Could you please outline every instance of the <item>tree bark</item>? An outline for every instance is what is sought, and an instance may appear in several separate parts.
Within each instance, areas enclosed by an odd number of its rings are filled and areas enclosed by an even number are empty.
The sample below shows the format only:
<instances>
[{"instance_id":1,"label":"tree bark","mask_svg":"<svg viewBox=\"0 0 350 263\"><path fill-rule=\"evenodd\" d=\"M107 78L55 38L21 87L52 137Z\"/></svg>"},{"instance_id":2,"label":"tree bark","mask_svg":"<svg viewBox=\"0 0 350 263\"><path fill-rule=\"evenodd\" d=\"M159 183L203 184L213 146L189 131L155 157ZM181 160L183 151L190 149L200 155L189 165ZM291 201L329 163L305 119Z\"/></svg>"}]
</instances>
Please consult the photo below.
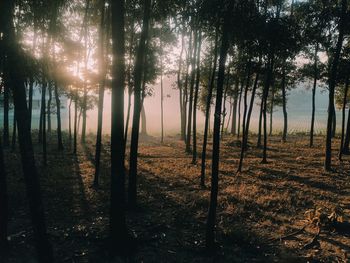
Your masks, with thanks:
<instances>
[{"instance_id":1,"label":"tree bark","mask_svg":"<svg viewBox=\"0 0 350 263\"><path fill-rule=\"evenodd\" d=\"M48 90L49 96L47 106L47 132L50 133L51 133L52 128L51 121L51 113L52 97L52 81L49 81L48 86Z\"/></svg>"},{"instance_id":2,"label":"tree bark","mask_svg":"<svg viewBox=\"0 0 350 263\"><path fill-rule=\"evenodd\" d=\"M329 82L329 104L328 111L327 130L326 143L325 158L324 167L326 171L331 170L331 157L332 151L331 147L332 145L332 125L334 121L335 121L333 117L334 113L334 92L336 84L338 65L344 37L345 22L345 18L347 10L347 0L342 0L342 8L341 17L339 23L339 33L336 46L334 57L332 63Z\"/></svg>"},{"instance_id":3,"label":"tree bark","mask_svg":"<svg viewBox=\"0 0 350 263\"><path fill-rule=\"evenodd\" d=\"M142 76L144 69L144 60L146 49L146 41L148 40L149 28L149 24L151 8L151 0L144 0L144 13L142 30L139 45L137 52L135 65L134 76L134 104L133 121L131 138L130 155L129 183L128 194L129 207L135 207L137 199L137 157L139 138L140 115L141 111L141 88Z\"/></svg>"},{"instance_id":4,"label":"tree bark","mask_svg":"<svg viewBox=\"0 0 350 263\"><path fill-rule=\"evenodd\" d=\"M349 88L349 76L348 76L345 83L344 94L343 98L342 113L342 118L341 135L341 139L339 153L338 157L340 161L341 159L342 161L342 157L344 145L345 127L346 109L348 92Z\"/></svg>"},{"instance_id":5,"label":"tree bark","mask_svg":"<svg viewBox=\"0 0 350 263\"><path fill-rule=\"evenodd\" d=\"M236 134L236 133L237 127L236 129L237 123L237 113L238 97L238 93L239 85L238 78L236 78L235 88L234 92L233 105L232 116L231 133L234 137Z\"/></svg>"},{"instance_id":6,"label":"tree bark","mask_svg":"<svg viewBox=\"0 0 350 263\"><path fill-rule=\"evenodd\" d=\"M85 144L86 137L86 133L87 113L87 95L88 97L87 90L87 72L88 56L87 51L88 53L88 42L87 44L88 38L88 14L90 2L90 0L86 0L85 8L84 23L83 28L84 36L83 34L84 40L84 59L83 57L84 62L84 66L85 74L83 84L83 95L82 114L83 120L82 125L81 142Z\"/></svg>"},{"instance_id":7,"label":"tree bark","mask_svg":"<svg viewBox=\"0 0 350 263\"><path fill-rule=\"evenodd\" d=\"M218 32L218 28L216 28L215 38L214 55L212 71L208 88L208 93L206 102L205 119L204 134L203 141L201 161L201 178L200 183L201 187L205 187L205 181L206 161L206 152L208 136L208 133L210 121L210 113L212 97L214 86L216 71L217 66L218 50L218 38L219 34Z\"/></svg>"},{"instance_id":8,"label":"tree bark","mask_svg":"<svg viewBox=\"0 0 350 263\"><path fill-rule=\"evenodd\" d=\"M21 157L23 171L29 203L38 257L38 262L53 262L53 251L47 235L45 218L37 169L36 168L30 131L29 118L29 112L27 107L27 103L25 85L25 81L23 77L19 72L22 72L21 65L22 58L18 55L20 47L16 44L13 24L14 2L9 0L3 2L4 8L2 8L2 20L0 23L4 25L4 38L7 61L6 65L9 76L11 80L12 89L16 116L18 128L18 135Z\"/></svg>"},{"instance_id":9,"label":"tree bark","mask_svg":"<svg viewBox=\"0 0 350 263\"><path fill-rule=\"evenodd\" d=\"M3 126L3 141L4 147L10 146L9 145L9 140L10 142L9 135L9 107L10 89L10 80L5 78L4 89L4 116L3 121L4 119Z\"/></svg>"},{"instance_id":10,"label":"tree bark","mask_svg":"<svg viewBox=\"0 0 350 263\"><path fill-rule=\"evenodd\" d=\"M197 110L198 98L200 79L200 57L201 53L202 37L202 33L200 30L198 33L198 42L196 60L196 76L195 91L194 95L193 112L193 143L192 160L192 164L196 164L197 162Z\"/></svg>"},{"instance_id":11,"label":"tree bark","mask_svg":"<svg viewBox=\"0 0 350 263\"><path fill-rule=\"evenodd\" d=\"M263 95L261 95L260 109L259 114L259 119L258 134L257 147L260 148L261 146L261 139L262 135L261 137L262 131L262 122L263 114L264 100Z\"/></svg>"},{"instance_id":12,"label":"tree bark","mask_svg":"<svg viewBox=\"0 0 350 263\"><path fill-rule=\"evenodd\" d=\"M124 14L124 0L116 0L111 2L112 16L113 61L112 76L112 115L111 138L111 196L110 219L110 252L113 254L124 254L129 252L131 248L128 239L128 230L126 222L125 207L125 191L124 144L124 96L125 74L125 61Z\"/></svg>"},{"instance_id":13,"label":"tree bark","mask_svg":"<svg viewBox=\"0 0 350 263\"><path fill-rule=\"evenodd\" d=\"M147 123L145 110L144 105L142 100L141 113L141 134L145 136L147 136Z\"/></svg>"},{"instance_id":14,"label":"tree bark","mask_svg":"<svg viewBox=\"0 0 350 263\"><path fill-rule=\"evenodd\" d=\"M190 42L190 46L189 50L190 56L191 72L190 87L189 104L187 128L186 147L186 152L189 153L191 152L191 136L192 124L193 104L194 87L195 77L195 68L196 54L197 40L197 36L196 32L191 32ZM192 45L192 34L194 34L194 42L192 47Z\"/></svg>"},{"instance_id":15,"label":"tree bark","mask_svg":"<svg viewBox=\"0 0 350 263\"><path fill-rule=\"evenodd\" d=\"M16 145L16 140L17 134L16 136L17 128L16 116L14 112L13 121L13 125L12 140L11 147L12 151L15 151Z\"/></svg>"},{"instance_id":16,"label":"tree bark","mask_svg":"<svg viewBox=\"0 0 350 263\"><path fill-rule=\"evenodd\" d=\"M283 111L284 123L282 137L282 142L286 142L287 138L288 126L288 121L287 108L286 103L287 105L286 90L286 75L285 70L283 67L282 86L282 93Z\"/></svg>"},{"instance_id":17,"label":"tree bark","mask_svg":"<svg viewBox=\"0 0 350 263\"><path fill-rule=\"evenodd\" d=\"M62 134L61 119L61 104L59 96L58 87L58 85L55 81L54 88L55 96L57 116L57 137L58 149L59 151L63 150L64 146L63 148ZM70 123L70 120L69 121Z\"/></svg>"},{"instance_id":18,"label":"tree bark","mask_svg":"<svg viewBox=\"0 0 350 263\"><path fill-rule=\"evenodd\" d=\"M314 135L314 131L315 113L315 100L317 84L318 76L318 54L319 46L318 41L316 44L314 58L314 79L312 93L312 112L311 121L310 138L310 142L309 146L312 147L313 145L314 139L313 141Z\"/></svg>"},{"instance_id":19,"label":"tree bark","mask_svg":"<svg viewBox=\"0 0 350 263\"><path fill-rule=\"evenodd\" d=\"M222 37L222 42L220 52L220 56L218 76L216 101L214 123L213 143L212 166L211 191L210 196L210 201L208 215L207 219L206 238L206 246L209 250L213 250L215 247L215 232L216 210L217 206L218 184L219 162L220 140L221 113L222 105L222 101L225 72L225 66L229 43L229 35L228 15L227 15L224 23Z\"/></svg>"},{"instance_id":20,"label":"tree bark","mask_svg":"<svg viewBox=\"0 0 350 263\"><path fill-rule=\"evenodd\" d=\"M104 98L105 86L105 82L106 72L104 64L105 64L104 53L104 26L105 20L104 22L105 10L105 0L101 0L100 13L101 17L99 31L99 44L98 48L99 56L99 67L100 79L99 88L98 111L98 116L97 133L96 137L95 158L95 167L94 180L93 184L96 188L99 184L100 164L101 149L102 147L102 134L103 114Z\"/></svg>"}]
</instances>

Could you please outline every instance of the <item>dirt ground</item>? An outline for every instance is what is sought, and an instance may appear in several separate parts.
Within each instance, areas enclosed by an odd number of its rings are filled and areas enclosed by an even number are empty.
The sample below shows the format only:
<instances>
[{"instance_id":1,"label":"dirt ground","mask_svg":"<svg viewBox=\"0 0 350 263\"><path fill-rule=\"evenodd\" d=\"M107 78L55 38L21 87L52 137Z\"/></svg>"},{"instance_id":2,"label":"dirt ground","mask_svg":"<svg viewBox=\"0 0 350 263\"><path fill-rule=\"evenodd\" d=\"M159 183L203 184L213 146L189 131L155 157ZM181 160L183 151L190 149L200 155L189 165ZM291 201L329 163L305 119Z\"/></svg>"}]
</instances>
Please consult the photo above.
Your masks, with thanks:
<instances>
[{"instance_id":1,"label":"dirt ground","mask_svg":"<svg viewBox=\"0 0 350 263\"><path fill-rule=\"evenodd\" d=\"M166 137L164 145L160 144L158 138L147 137L139 144L138 209L128 212L128 225L137 238L136 253L131 259L110 259L104 248L108 232L109 212L109 171L110 163L108 138L106 138L102 155L101 185L99 189L91 188L94 171L94 139L91 135L85 146L80 145L78 155L73 155L68 147L62 152L57 152L54 140L49 146L48 167L42 167L40 146L36 145L36 157L40 172L49 236L54 246L56 262L166 262L350 262L350 229L346 228L341 231L326 224L332 218L348 227L350 212L350 159L347 155L341 163L336 159L338 140L334 145L334 172L323 172L324 137L315 137L315 147L308 148L308 137L301 136L289 136L287 143L281 143L279 136L269 138L268 164L260 164L262 150L255 147L256 137L250 138L250 145L241 174L236 174L239 152L239 143L232 137L226 136L222 142L217 223L217 240L220 247L216 256L208 255L204 248L204 237L210 190L210 153L207 162L206 190L199 187L200 157L196 165L191 164L192 156L185 154L184 144L176 137ZM0 262L36 262L31 225L18 152L5 151L9 181L10 223L10 248L8 257Z\"/></svg>"}]
</instances>

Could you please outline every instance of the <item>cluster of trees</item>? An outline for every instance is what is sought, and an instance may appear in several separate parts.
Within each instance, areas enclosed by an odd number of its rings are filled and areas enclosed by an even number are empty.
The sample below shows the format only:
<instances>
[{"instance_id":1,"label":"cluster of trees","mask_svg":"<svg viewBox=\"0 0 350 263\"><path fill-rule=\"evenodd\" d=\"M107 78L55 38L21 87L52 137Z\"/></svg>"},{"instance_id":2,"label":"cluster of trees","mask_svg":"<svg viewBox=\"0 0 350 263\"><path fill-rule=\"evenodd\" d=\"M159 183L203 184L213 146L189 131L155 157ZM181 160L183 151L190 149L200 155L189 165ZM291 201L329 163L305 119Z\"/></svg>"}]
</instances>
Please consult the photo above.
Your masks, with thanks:
<instances>
[{"instance_id":1,"label":"cluster of trees","mask_svg":"<svg viewBox=\"0 0 350 263\"><path fill-rule=\"evenodd\" d=\"M1 4L0 39L0 57L1 91L4 96L4 120L2 142L0 149L0 246L4 248L7 238L7 223L6 177L2 149L10 144L8 111L12 100L14 106L16 127L26 185L40 262L52 262L52 249L46 233L45 221L40 188L34 155L31 130L33 86L39 86L42 94L38 139L43 148L43 165L46 165L46 133L51 131L51 112L57 115L57 140L58 150L63 150L60 109L62 96L69 97L69 145L76 154L80 128L81 142L85 142L88 110L96 103L98 107L98 122L96 144L94 185L98 187L99 179L104 97L105 89L110 88L112 92L110 241L112 252L127 253L131 240L126 222L126 204L132 209L137 203L138 146L140 129L140 120L144 99L153 94L152 85L159 77L161 90L162 131L161 142L163 142L163 77L166 73L175 75L179 98L181 122L181 138L186 146L186 152L192 155L192 164L197 163L197 111L201 108L205 115L205 123L199 182L204 188L205 182L206 154L211 112L214 111L213 134L213 149L211 171L211 192L206 235L206 244L209 249L215 248L215 224L218 188L220 140L225 133L229 133L241 140L241 155L237 172L241 172L248 142L251 115L255 105L259 106L259 128L257 146L262 148L262 164L267 162L267 138L271 135L274 108L279 105L283 107L284 123L282 141L287 141L288 123L287 107L288 91L294 87L296 82L309 81L313 83L310 137L310 147L313 146L316 88L322 84L328 88L329 98L325 160L325 170L331 170L331 147L336 128L335 115L336 104L342 107L343 118L339 159L345 153L349 153L350 129L350 117L345 119L348 104L350 51L347 39L349 18L349 6L347 0L333 1L312 0L300 2L281 0L273 1L259 0L84 0L79 1L3 0ZM128 190L126 195L126 149L133 96L133 109L128 180ZM176 44L179 49L175 60L167 51ZM128 94L128 108L124 113L124 93ZM74 104L74 121L70 112ZM270 120L270 129L268 133L268 113Z\"/></svg>"}]
</instances>

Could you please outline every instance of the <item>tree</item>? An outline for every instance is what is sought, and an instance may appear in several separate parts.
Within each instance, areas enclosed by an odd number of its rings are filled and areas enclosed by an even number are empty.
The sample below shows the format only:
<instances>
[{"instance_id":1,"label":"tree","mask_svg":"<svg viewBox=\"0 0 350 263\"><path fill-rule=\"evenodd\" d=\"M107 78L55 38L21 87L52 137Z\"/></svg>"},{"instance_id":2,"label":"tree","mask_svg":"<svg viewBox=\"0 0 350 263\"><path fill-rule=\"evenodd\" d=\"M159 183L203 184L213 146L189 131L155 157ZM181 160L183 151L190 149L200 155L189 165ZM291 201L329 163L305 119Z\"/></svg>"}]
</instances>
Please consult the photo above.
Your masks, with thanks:
<instances>
[{"instance_id":1,"label":"tree","mask_svg":"<svg viewBox=\"0 0 350 263\"><path fill-rule=\"evenodd\" d=\"M131 208L136 205L137 189L137 157L139 137L140 114L141 112L141 90L143 69L144 63L143 64L146 50L146 43L148 40L149 24L151 9L151 0L144 0L144 13L142 30L138 48L136 57L134 73L134 105L133 120L131 140L130 153L129 185L128 192L128 202Z\"/></svg>"},{"instance_id":2,"label":"tree","mask_svg":"<svg viewBox=\"0 0 350 263\"><path fill-rule=\"evenodd\" d=\"M102 141L102 133L103 111L104 100L105 86L106 75L105 56L104 46L105 40L105 34L104 30L105 22L105 0L100 0L100 10L101 18L99 30L99 69L100 81L99 88L98 111L98 120L96 140L95 159L95 164L94 185L96 188L99 184L100 162L101 149L102 145L101 139Z\"/></svg>"},{"instance_id":3,"label":"tree","mask_svg":"<svg viewBox=\"0 0 350 263\"><path fill-rule=\"evenodd\" d=\"M209 250L213 250L215 247L215 235L214 228L215 230L216 212L217 205L218 185L219 162L220 140L221 114L222 104L222 99L224 82L225 72L225 66L229 44L229 12L227 12L222 30L222 38L221 43L219 65L218 72L217 89L215 109L213 140L212 168L211 183L210 203L207 220L206 237L206 246Z\"/></svg>"},{"instance_id":4,"label":"tree","mask_svg":"<svg viewBox=\"0 0 350 263\"><path fill-rule=\"evenodd\" d=\"M112 82L112 115L111 138L111 195L110 218L110 252L113 254L117 253L122 254L127 252L128 246L128 231L126 223L125 206L125 194L124 145L124 96L125 74L125 56L124 19L125 5L124 0L114 0L111 2L112 22L113 57Z\"/></svg>"},{"instance_id":5,"label":"tree","mask_svg":"<svg viewBox=\"0 0 350 263\"><path fill-rule=\"evenodd\" d=\"M331 64L329 79L329 104L328 109L327 130L326 143L325 158L324 167L326 171L331 170L331 158L332 148L331 150L332 142L332 125L334 121L334 110L335 112L334 99L335 89L337 77L337 73L340 56L344 38L344 32L346 23L347 5L347 0L342 0L341 5L341 13L339 22L338 27L339 32L335 49Z\"/></svg>"},{"instance_id":6,"label":"tree","mask_svg":"<svg viewBox=\"0 0 350 263\"><path fill-rule=\"evenodd\" d=\"M29 118L29 112L27 106L25 87L25 80L23 74L24 70L19 62L23 59L19 45L15 42L15 35L13 25L14 2L9 0L1 2L3 13L2 20L0 22L3 26L4 44L6 57L6 67L5 71L11 81L15 109L18 127L18 136L20 148L23 173L25 180L35 238L38 257L39 262L53 262L53 251L47 235L45 219L40 186L38 178L38 173L36 168L30 131Z\"/></svg>"}]
</instances>

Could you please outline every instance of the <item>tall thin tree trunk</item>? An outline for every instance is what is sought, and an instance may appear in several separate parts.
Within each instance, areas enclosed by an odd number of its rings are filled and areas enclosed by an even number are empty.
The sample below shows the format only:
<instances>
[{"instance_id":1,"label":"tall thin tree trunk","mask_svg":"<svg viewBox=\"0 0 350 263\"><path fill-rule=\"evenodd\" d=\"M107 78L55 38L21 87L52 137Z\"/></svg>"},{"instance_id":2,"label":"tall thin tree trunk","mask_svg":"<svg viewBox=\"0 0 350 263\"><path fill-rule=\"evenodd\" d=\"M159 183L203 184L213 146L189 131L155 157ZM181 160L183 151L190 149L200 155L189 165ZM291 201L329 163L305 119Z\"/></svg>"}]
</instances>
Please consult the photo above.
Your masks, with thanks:
<instances>
[{"instance_id":1,"label":"tall thin tree trunk","mask_svg":"<svg viewBox=\"0 0 350 263\"><path fill-rule=\"evenodd\" d=\"M192 164L196 164L197 160L197 110L198 98L200 79L200 57L201 53L202 37L202 33L200 30L198 33L198 42L196 60L196 78L195 89L193 107L193 143L192 160Z\"/></svg>"},{"instance_id":2,"label":"tall thin tree trunk","mask_svg":"<svg viewBox=\"0 0 350 263\"><path fill-rule=\"evenodd\" d=\"M68 122L69 126L69 144L71 147L72 137L72 129L71 125L72 127L71 122L71 110L72 98L70 98L70 100L68 110L68 116L69 114L68 118L69 124Z\"/></svg>"},{"instance_id":3,"label":"tall thin tree trunk","mask_svg":"<svg viewBox=\"0 0 350 263\"><path fill-rule=\"evenodd\" d=\"M269 136L271 136L273 131L273 112L274 108L275 92L275 87L272 87L271 101L270 106L270 115L269 132Z\"/></svg>"},{"instance_id":4,"label":"tall thin tree trunk","mask_svg":"<svg viewBox=\"0 0 350 263\"><path fill-rule=\"evenodd\" d=\"M274 59L275 53L274 55L274 50L272 50L269 56L269 61L268 65L266 81L264 86L263 95L263 129L264 133L263 142L264 142L263 149L263 155L262 162L260 163L266 164L267 162L267 103L269 91L273 76L274 63Z\"/></svg>"},{"instance_id":5,"label":"tall thin tree trunk","mask_svg":"<svg viewBox=\"0 0 350 263\"><path fill-rule=\"evenodd\" d=\"M287 108L286 103L287 105L286 90L286 76L285 69L283 69L282 84L282 97L283 109L284 123L282 137L282 142L286 142L287 138L288 126L288 121Z\"/></svg>"},{"instance_id":6,"label":"tall thin tree trunk","mask_svg":"<svg viewBox=\"0 0 350 263\"><path fill-rule=\"evenodd\" d=\"M343 148L343 154L345 154L349 155L350 153L349 149L350 139L350 108L349 106L348 115L347 126L346 131L344 143Z\"/></svg>"},{"instance_id":7,"label":"tall thin tree trunk","mask_svg":"<svg viewBox=\"0 0 350 263\"><path fill-rule=\"evenodd\" d=\"M43 165L46 166L47 164L47 145L46 126L46 87L47 83L46 80L43 79L42 94L43 99L42 102L43 113L42 122L42 141L43 159Z\"/></svg>"},{"instance_id":8,"label":"tall thin tree trunk","mask_svg":"<svg viewBox=\"0 0 350 263\"><path fill-rule=\"evenodd\" d=\"M163 104L164 100L163 81L163 60L161 56L161 74L160 78L161 78L160 82L161 90L161 108L160 106L161 114L161 144L165 143L164 142L164 114L163 110L164 110Z\"/></svg>"},{"instance_id":9,"label":"tall thin tree trunk","mask_svg":"<svg viewBox=\"0 0 350 263\"><path fill-rule=\"evenodd\" d=\"M142 100L141 113L140 112L141 116L141 134L145 136L147 136L147 126L146 115L144 105Z\"/></svg>"},{"instance_id":10,"label":"tall thin tree trunk","mask_svg":"<svg viewBox=\"0 0 350 263\"><path fill-rule=\"evenodd\" d=\"M104 28L105 20L104 22L105 10L105 0L103 0L99 3L101 4L100 9L100 13L101 17L99 31L99 44L98 48L99 56L99 65L100 81L99 88L98 111L98 115L97 134L96 138L95 157L95 167L94 180L93 184L96 188L99 184L100 162L101 151L102 145L102 134L103 114L105 83L106 72L104 64L105 62L104 53Z\"/></svg>"},{"instance_id":11,"label":"tall thin tree trunk","mask_svg":"<svg viewBox=\"0 0 350 263\"><path fill-rule=\"evenodd\" d=\"M314 139L313 141L314 136L314 132L315 114L315 101L317 84L318 74L318 52L319 46L318 41L316 44L314 58L314 79L312 93L312 112L311 121L310 138L310 142L309 146L312 147L313 145Z\"/></svg>"},{"instance_id":12,"label":"tall thin tree trunk","mask_svg":"<svg viewBox=\"0 0 350 263\"><path fill-rule=\"evenodd\" d=\"M11 145L12 151L14 151L16 147L16 140L17 134L16 136L17 128L16 116L14 112L13 119L13 128L12 137L12 141Z\"/></svg>"},{"instance_id":13,"label":"tall thin tree trunk","mask_svg":"<svg viewBox=\"0 0 350 263\"><path fill-rule=\"evenodd\" d=\"M184 140L185 140L185 131L186 127L184 124L184 114L183 95L183 88L181 76L182 72L182 66L183 60L182 58L184 50L184 30L182 31L181 40L181 49L179 57L179 61L177 75L177 84L179 91L179 102L180 108L181 132L181 139Z\"/></svg>"},{"instance_id":14,"label":"tall thin tree trunk","mask_svg":"<svg viewBox=\"0 0 350 263\"><path fill-rule=\"evenodd\" d=\"M237 127L236 129L237 123L237 111L238 99L238 95L239 85L238 78L236 78L236 80L233 98L233 107L232 118L231 133L234 137L235 136L237 132L236 133Z\"/></svg>"},{"instance_id":15,"label":"tall thin tree trunk","mask_svg":"<svg viewBox=\"0 0 350 263\"><path fill-rule=\"evenodd\" d=\"M84 33L83 32L84 44L84 54L83 58L84 62L84 68L86 73L87 73L88 58L88 53L87 55L88 49L88 14L89 10L90 0L86 0L85 7L85 12L83 25L83 29ZM82 124L81 143L85 143L86 138L87 110L87 98L88 94L87 87L87 77L85 73L83 84L83 95L82 114L83 120Z\"/></svg>"},{"instance_id":16,"label":"tall thin tree trunk","mask_svg":"<svg viewBox=\"0 0 350 263\"><path fill-rule=\"evenodd\" d=\"M29 83L28 100L28 105L30 124L30 128L31 130L32 120L32 113L33 97L34 81L34 77L31 73L31 75L29 79ZM33 53L35 52L37 36L37 24L35 20L34 22L33 38L32 49ZM32 15L34 16L34 20L36 19L35 16L36 17L35 13Z\"/></svg>"},{"instance_id":17,"label":"tall thin tree trunk","mask_svg":"<svg viewBox=\"0 0 350 263\"><path fill-rule=\"evenodd\" d=\"M227 76L226 85L224 91L223 104L223 108L222 113L223 111L223 117L221 131L221 137L222 139L225 131L225 124L227 112L226 105L227 98L227 94L229 86L230 70L231 69L228 69Z\"/></svg>"},{"instance_id":18,"label":"tall thin tree trunk","mask_svg":"<svg viewBox=\"0 0 350 263\"><path fill-rule=\"evenodd\" d=\"M52 97L52 81L49 81L48 86L48 90L49 96L47 106L47 132L50 133L51 133L52 128L51 121L51 113Z\"/></svg>"},{"instance_id":19,"label":"tall thin tree trunk","mask_svg":"<svg viewBox=\"0 0 350 263\"><path fill-rule=\"evenodd\" d=\"M148 40L149 28L149 24L151 8L151 0L144 0L144 13L142 30L136 57L135 67L134 74L134 104L133 121L131 138L130 155L129 183L128 194L128 199L130 207L135 207L137 199L137 157L139 138L140 115L141 111L141 93L142 77L144 69L144 61L146 49L146 41Z\"/></svg>"},{"instance_id":20,"label":"tall thin tree trunk","mask_svg":"<svg viewBox=\"0 0 350 263\"><path fill-rule=\"evenodd\" d=\"M9 108L9 104L10 92L8 84L6 85L5 83L4 90L4 116L3 121L4 119L3 128L3 137L4 147L10 146L9 145Z\"/></svg>"},{"instance_id":21,"label":"tall thin tree trunk","mask_svg":"<svg viewBox=\"0 0 350 263\"><path fill-rule=\"evenodd\" d=\"M243 164L244 153L247 147L247 145L249 129L250 118L252 111L257 84L258 84L259 72L257 72L254 84L252 91L250 105L248 110L247 100L248 90L250 85L251 71L251 61L249 61L247 82L244 97L244 111L242 136L241 149L239 165L236 173L241 172Z\"/></svg>"},{"instance_id":22,"label":"tall thin tree trunk","mask_svg":"<svg viewBox=\"0 0 350 263\"><path fill-rule=\"evenodd\" d=\"M29 117L29 112L27 107L27 103L25 85L25 81L23 77L19 72L23 72L20 62L25 58L19 57L19 50L20 48L16 42L15 33L13 23L14 1L7 0L0 4L3 5L2 12L2 16L0 22L4 27L4 44L7 60L5 72L8 72L11 83L18 129L18 135L23 173L25 181L35 239L39 263L49 262L53 262L53 251L47 235L45 218L37 169L35 163L32 141L30 132Z\"/></svg>"},{"instance_id":23,"label":"tall thin tree trunk","mask_svg":"<svg viewBox=\"0 0 350 263\"><path fill-rule=\"evenodd\" d=\"M342 161L342 156L344 145L345 127L346 109L347 103L347 99L349 87L349 76L348 76L345 83L344 94L343 98L342 113L342 118L341 135L341 139L339 153L338 157L340 161L341 159Z\"/></svg>"},{"instance_id":24,"label":"tall thin tree trunk","mask_svg":"<svg viewBox=\"0 0 350 263\"><path fill-rule=\"evenodd\" d=\"M124 16L124 0L117 0L111 2L112 8L112 28L113 52L112 91L112 115L111 138L111 196L110 219L110 249L112 253L117 252L121 254L128 252L130 249L130 245L128 242L128 230L126 222L125 207L125 187L124 148L124 96L125 74L125 59Z\"/></svg>"},{"instance_id":25,"label":"tall thin tree trunk","mask_svg":"<svg viewBox=\"0 0 350 263\"><path fill-rule=\"evenodd\" d=\"M225 66L229 43L228 33L229 29L228 22L228 16L225 19L222 36L222 43L220 51L220 56L218 76L216 102L214 118L213 148L212 161L212 169L211 188L210 201L208 215L207 219L206 236L206 246L209 250L213 250L215 246L215 233L216 211L217 206L218 184L219 162L220 140L220 131L221 119L222 101L223 91L225 70Z\"/></svg>"},{"instance_id":26,"label":"tall thin tree trunk","mask_svg":"<svg viewBox=\"0 0 350 263\"><path fill-rule=\"evenodd\" d=\"M134 40L134 34L135 36L134 27L134 16L132 17L131 26L131 34L128 53L129 58L127 72L128 93L127 112L125 127L124 138L124 148L125 146L124 152L125 156L125 152L128 138L128 133L130 118L131 107L132 87L132 67Z\"/></svg>"},{"instance_id":27,"label":"tall thin tree trunk","mask_svg":"<svg viewBox=\"0 0 350 263\"><path fill-rule=\"evenodd\" d=\"M216 28L215 39L214 54L214 58L212 64L213 64L211 76L209 82L208 89L208 93L206 102L205 119L204 133L202 150L201 163L201 179L200 183L201 187L205 187L205 182L206 160L206 152L208 136L210 121L210 114L211 104L214 86L216 71L217 66L218 48L218 39L219 35L218 28Z\"/></svg>"},{"instance_id":28,"label":"tall thin tree trunk","mask_svg":"<svg viewBox=\"0 0 350 263\"><path fill-rule=\"evenodd\" d=\"M243 91L244 81L242 80L241 82L239 95L238 110L238 115L237 132L237 138L241 137L240 136L241 118L241 109L242 95Z\"/></svg>"},{"instance_id":29,"label":"tall thin tree trunk","mask_svg":"<svg viewBox=\"0 0 350 263\"><path fill-rule=\"evenodd\" d=\"M261 95L260 109L259 112L259 119L258 132L257 147L260 148L261 146L262 124L263 113L264 101L263 95Z\"/></svg>"},{"instance_id":30,"label":"tall thin tree trunk","mask_svg":"<svg viewBox=\"0 0 350 263\"><path fill-rule=\"evenodd\" d=\"M74 126L73 143L73 154L76 154L77 152L77 148L78 126L78 96L77 91L75 95L74 108Z\"/></svg>"},{"instance_id":31,"label":"tall thin tree trunk","mask_svg":"<svg viewBox=\"0 0 350 263\"><path fill-rule=\"evenodd\" d=\"M328 109L327 132L326 141L325 160L324 167L326 171L331 170L331 160L332 148L331 150L332 142L332 125L335 121L333 117L334 113L334 92L336 84L337 78L337 73L340 56L341 51L343 43L344 36L345 22L345 18L347 10L347 0L342 0L342 8L341 17L339 23L339 33L336 46L335 52L331 66L331 69L329 83L329 105Z\"/></svg>"},{"instance_id":32,"label":"tall thin tree trunk","mask_svg":"<svg viewBox=\"0 0 350 263\"><path fill-rule=\"evenodd\" d=\"M59 151L63 150L62 132L61 123L61 104L59 96L58 87L58 85L56 81L54 84L55 99L56 103L57 119L57 137L58 149ZM69 121L70 123L70 120ZM70 135L71 137L71 134Z\"/></svg>"},{"instance_id":33,"label":"tall thin tree trunk","mask_svg":"<svg viewBox=\"0 0 350 263\"><path fill-rule=\"evenodd\" d=\"M197 42L197 36L196 32L191 32L191 37L193 33L194 35L194 42L192 47L192 42L190 37L190 46L189 51L190 55L191 71L190 88L189 103L188 117L187 128L186 149L186 152L189 153L191 152L191 132L192 128L193 100L194 91L195 73L196 50Z\"/></svg>"}]
</instances>

